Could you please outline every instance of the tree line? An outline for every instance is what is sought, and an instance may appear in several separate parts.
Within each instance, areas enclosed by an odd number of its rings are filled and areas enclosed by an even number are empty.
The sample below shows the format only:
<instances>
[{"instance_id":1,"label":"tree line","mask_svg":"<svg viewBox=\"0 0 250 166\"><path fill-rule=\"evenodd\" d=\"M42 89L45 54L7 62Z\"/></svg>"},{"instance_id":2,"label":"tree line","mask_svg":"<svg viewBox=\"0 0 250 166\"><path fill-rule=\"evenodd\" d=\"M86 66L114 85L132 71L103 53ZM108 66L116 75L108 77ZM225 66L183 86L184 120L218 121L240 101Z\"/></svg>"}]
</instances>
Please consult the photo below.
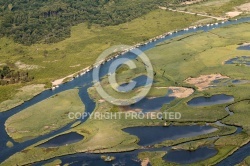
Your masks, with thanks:
<instances>
[{"instance_id":1,"label":"tree line","mask_svg":"<svg viewBox=\"0 0 250 166\"><path fill-rule=\"evenodd\" d=\"M116 25L130 21L145 14L161 5L166 6L172 4L177 4L187 0L113 0L0 0L0 37L5 36L13 38L16 42L28 45L40 42L45 43L52 43L60 41L70 36L70 30L71 26L84 22L88 23L90 29L92 24L98 24L102 26Z\"/></svg>"},{"instance_id":2,"label":"tree line","mask_svg":"<svg viewBox=\"0 0 250 166\"><path fill-rule=\"evenodd\" d=\"M35 77L30 77L28 72L19 71L11 70L10 67L6 66L3 66L2 70L0 67L0 85L5 85L18 83L22 82L21 83L32 81L34 78Z\"/></svg>"}]
</instances>

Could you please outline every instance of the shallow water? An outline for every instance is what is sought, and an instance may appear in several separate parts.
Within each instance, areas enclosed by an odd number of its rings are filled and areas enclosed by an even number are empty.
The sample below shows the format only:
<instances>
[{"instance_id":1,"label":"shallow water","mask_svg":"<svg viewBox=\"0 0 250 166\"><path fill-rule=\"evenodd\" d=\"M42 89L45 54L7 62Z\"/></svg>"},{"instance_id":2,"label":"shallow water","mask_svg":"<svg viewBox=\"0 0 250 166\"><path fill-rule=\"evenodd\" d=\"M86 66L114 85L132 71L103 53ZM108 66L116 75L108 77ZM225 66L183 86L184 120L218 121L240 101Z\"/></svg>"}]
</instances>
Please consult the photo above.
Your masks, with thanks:
<instances>
[{"instance_id":1,"label":"shallow water","mask_svg":"<svg viewBox=\"0 0 250 166\"><path fill-rule=\"evenodd\" d=\"M232 96L227 95L223 94L218 94L220 95L214 95L210 97L198 97L194 98L188 102L188 105L191 106L210 106L220 104L224 104L234 102L234 97Z\"/></svg>"},{"instance_id":2,"label":"shallow water","mask_svg":"<svg viewBox=\"0 0 250 166\"><path fill-rule=\"evenodd\" d=\"M221 86L227 86L233 84L245 84L250 82L250 81L246 80L230 79L231 78L227 79L229 78L225 79L221 79L215 80L212 82L212 85Z\"/></svg>"},{"instance_id":3,"label":"shallow water","mask_svg":"<svg viewBox=\"0 0 250 166\"><path fill-rule=\"evenodd\" d=\"M195 125L191 126L173 126L165 127L161 126L145 127L135 127L127 128L123 129L123 131L129 133L129 134L137 136L140 140L138 144L142 146L152 145L158 143L160 143L166 140L175 140L181 138L198 136L204 134L206 134L214 132L219 129L209 126L202 126Z\"/></svg>"},{"instance_id":4,"label":"shallow water","mask_svg":"<svg viewBox=\"0 0 250 166\"><path fill-rule=\"evenodd\" d=\"M248 45L243 45L238 47L237 49L240 50L250 50L250 44Z\"/></svg>"},{"instance_id":5,"label":"shallow water","mask_svg":"<svg viewBox=\"0 0 250 166\"><path fill-rule=\"evenodd\" d=\"M249 143L244 146L238 149L238 150L228 157L220 162L221 163L216 164L216 166L232 166L238 164L243 161L246 157L250 156L250 143Z\"/></svg>"},{"instance_id":6,"label":"shallow water","mask_svg":"<svg viewBox=\"0 0 250 166\"><path fill-rule=\"evenodd\" d=\"M131 84L132 82L136 83L134 87L131 89L130 90L130 86L127 85L130 83L125 83L120 85L117 89L118 91L123 92L128 92L134 89L142 86L147 85L147 79L151 79L151 80L153 79L146 77L148 76L142 75L140 76L139 76L131 80Z\"/></svg>"},{"instance_id":7,"label":"shallow water","mask_svg":"<svg viewBox=\"0 0 250 166\"><path fill-rule=\"evenodd\" d=\"M237 57L230 59L226 61L225 60L225 64L243 64L249 66L250 66L250 56L240 56L242 57Z\"/></svg>"},{"instance_id":8,"label":"shallow water","mask_svg":"<svg viewBox=\"0 0 250 166\"><path fill-rule=\"evenodd\" d=\"M71 132L71 133L60 135L38 146L39 147L43 147L47 148L54 147L62 146L64 145L71 144L81 141L84 137L81 135L75 132Z\"/></svg>"},{"instance_id":9,"label":"shallow water","mask_svg":"<svg viewBox=\"0 0 250 166\"><path fill-rule=\"evenodd\" d=\"M216 155L219 152L216 149L207 147L201 147L194 151L180 150L175 150L171 151L164 156L163 158L164 160L180 164L188 164L193 163L207 159Z\"/></svg>"},{"instance_id":10,"label":"shallow water","mask_svg":"<svg viewBox=\"0 0 250 166\"><path fill-rule=\"evenodd\" d=\"M163 97L151 98L145 98L138 102L130 106L133 109L141 109L143 113L147 112L156 111L161 109L164 104L168 104L176 98L174 97L169 97L168 93L167 95Z\"/></svg>"}]
</instances>

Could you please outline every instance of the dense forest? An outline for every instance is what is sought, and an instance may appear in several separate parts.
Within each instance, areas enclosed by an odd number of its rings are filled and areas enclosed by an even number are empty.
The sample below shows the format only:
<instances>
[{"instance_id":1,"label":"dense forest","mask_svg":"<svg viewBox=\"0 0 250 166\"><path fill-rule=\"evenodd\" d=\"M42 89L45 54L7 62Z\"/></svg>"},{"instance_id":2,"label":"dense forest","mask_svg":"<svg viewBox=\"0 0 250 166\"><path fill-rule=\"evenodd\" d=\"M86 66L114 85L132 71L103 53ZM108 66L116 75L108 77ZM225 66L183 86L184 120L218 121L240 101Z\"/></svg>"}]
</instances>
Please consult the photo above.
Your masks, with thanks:
<instances>
[{"instance_id":1,"label":"dense forest","mask_svg":"<svg viewBox=\"0 0 250 166\"><path fill-rule=\"evenodd\" d=\"M92 24L97 24L104 26L115 25L131 21L131 20L143 15L156 8L160 5L164 5L177 4L186 0L0 0L0 37L3 36L12 37L16 42L28 45L39 42L48 43L58 42L70 36L70 27L79 23L86 22L90 29Z\"/></svg>"},{"instance_id":2,"label":"dense forest","mask_svg":"<svg viewBox=\"0 0 250 166\"><path fill-rule=\"evenodd\" d=\"M35 78L34 77L30 77L28 72L24 72L12 70L7 66L5 66L1 69L0 67L0 85L15 84L13 83L27 82L31 81Z\"/></svg>"}]
</instances>

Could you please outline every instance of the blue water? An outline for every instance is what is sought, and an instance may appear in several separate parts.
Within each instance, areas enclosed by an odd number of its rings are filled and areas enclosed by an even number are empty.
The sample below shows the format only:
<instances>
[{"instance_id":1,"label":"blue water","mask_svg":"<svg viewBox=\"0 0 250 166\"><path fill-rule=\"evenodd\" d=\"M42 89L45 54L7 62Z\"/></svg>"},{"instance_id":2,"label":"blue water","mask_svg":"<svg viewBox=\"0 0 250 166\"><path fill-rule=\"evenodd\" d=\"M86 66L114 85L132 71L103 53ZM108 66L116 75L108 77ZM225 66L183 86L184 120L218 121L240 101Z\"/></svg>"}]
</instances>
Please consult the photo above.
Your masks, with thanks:
<instances>
[{"instance_id":1,"label":"blue water","mask_svg":"<svg viewBox=\"0 0 250 166\"><path fill-rule=\"evenodd\" d=\"M143 113L154 111L160 110L164 104L168 104L176 98L174 97L169 97L168 92L164 97L150 98L145 98L138 102L130 106L133 109L141 109Z\"/></svg>"},{"instance_id":2,"label":"blue water","mask_svg":"<svg viewBox=\"0 0 250 166\"><path fill-rule=\"evenodd\" d=\"M181 150L177 150L171 151L164 156L163 159L164 159L171 162L181 164L188 164L193 163L207 159L212 157L216 155L219 152L216 149L207 147L201 147L194 151Z\"/></svg>"},{"instance_id":3,"label":"blue water","mask_svg":"<svg viewBox=\"0 0 250 166\"><path fill-rule=\"evenodd\" d=\"M219 104L223 104L230 103L234 102L234 97L232 96L227 95L223 94L218 94L220 95L214 95L210 97L200 97L194 98L188 102L188 105L191 106L209 106Z\"/></svg>"},{"instance_id":4,"label":"blue water","mask_svg":"<svg viewBox=\"0 0 250 166\"><path fill-rule=\"evenodd\" d=\"M120 153L109 153L104 155L114 156L115 158L115 160L110 162L106 162L100 158L102 154L95 154L81 153L64 156L58 157L62 162L62 164L60 165L68 164L71 166L87 165L90 166L141 166L141 162L138 160L137 156L139 152L148 151L155 151L156 149L140 149L135 151ZM50 159L50 160L38 162L39 163L34 164L34 166L40 166L53 161L55 159ZM162 151L168 151L171 149L169 148L158 148L157 150Z\"/></svg>"},{"instance_id":5,"label":"blue water","mask_svg":"<svg viewBox=\"0 0 250 166\"><path fill-rule=\"evenodd\" d=\"M248 80L244 80L234 79L236 80L228 78L226 79L222 79L214 80L211 85L210 87L218 87L225 86L229 86L233 84L235 85L244 84L250 83L250 81Z\"/></svg>"},{"instance_id":6,"label":"blue water","mask_svg":"<svg viewBox=\"0 0 250 166\"><path fill-rule=\"evenodd\" d=\"M135 127L127 128L123 129L123 131L129 133L129 134L137 136L140 140L138 144L142 146L152 145L158 143L160 143L166 140L175 140L181 138L188 137L192 137L205 134L211 133L217 130L217 129L210 126L201 126L195 125L193 126L174 126L164 127L160 126L144 127Z\"/></svg>"},{"instance_id":7,"label":"blue water","mask_svg":"<svg viewBox=\"0 0 250 166\"><path fill-rule=\"evenodd\" d=\"M75 132L71 132L71 133L60 135L38 146L38 147L42 147L46 148L55 147L71 144L81 141L84 137L81 135Z\"/></svg>"},{"instance_id":8,"label":"blue water","mask_svg":"<svg viewBox=\"0 0 250 166\"><path fill-rule=\"evenodd\" d=\"M131 82L122 84L117 88L119 90L117 91L124 92L128 92L134 89L142 86L147 85L147 79L151 79L152 80L153 79L149 78L145 75L140 75L142 76L139 76L131 80ZM135 84L135 86L130 89L130 86L128 84L132 83L133 81ZM149 81L151 82L153 81Z\"/></svg>"},{"instance_id":9,"label":"blue water","mask_svg":"<svg viewBox=\"0 0 250 166\"><path fill-rule=\"evenodd\" d=\"M248 45L243 45L238 47L237 49L240 50L250 50L250 44Z\"/></svg>"},{"instance_id":10,"label":"blue water","mask_svg":"<svg viewBox=\"0 0 250 166\"><path fill-rule=\"evenodd\" d=\"M226 61L225 60L225 64L243 64L249 66L250 66L250 56L240 56L242 57L237 57L230 59Z\"/></svg>"},{"instance_id":11,"label":"blue water","mask_svg":"<svg viewBox=\"0 0 250 166\"><path fill-rule=\"evenodd\" d=\"M1 149L0 154L0 163L2 162L15 153L20 151L31 145L43 140L59 134L69 130L74 122L63 127L62 128L45 135L20 143L15 142L7 135L4 125L7 119L13 115L37 103L54 95L63 91L71 89L76 87L80 87L80 91L79 94L83 102L85 103L86 111L90 113L94 110L95 104L89 97L87 92L87 88L91 87L93 79L92 78L92 71L72 81L60 86L60 87L53 91L47 90L30 100L17 107L10 110L6 112L0 112L0 145ZM245 22L249 22L250 18L241 18L241 19L230 21L225 22L224 24L220 24L207 27L208 26L200 27L196 29L190 29L187 31L182 30L167 36L158 40L139 47L140 51L145 51L150 49L154 47L158 44L166 40L168 40L178 36L195 32L202 31L209 31L215 28L223 27L229 25L233 25ZM109 72L109 67L113 60L112 60L101 66L100 77L105 75ZM117 58L127 57L125 58L135 59L137 56L129 52ZM6 146L6 141L11 141L15 143L11 149ZM87 118L82 119L82 123L86 121Z\"/></svg>"},{"instance_id":12,"label":"blue water","mask_svg":"<svg viewBox=\"0 0 250 166\"><path fill-rule=\"evenodd\" d=\"M139 163L142 163L138 160L136 155L132 153L127 153L125 154L118 154L114 155L116 159L115 160L110 162L106 162L102 159L100 154L94 154L84 155L76 156L68 158L64 158L62 161L63 164L67 163L71 163L70 165L71 166L87 165L90 166L115 166L113 165L122 166L126 166L124 165L133 166L140 166L141 164ZM72 163L72 161L77 161L75 162ZM109 155L113 156L112 154Z\"/></svg>"},{"instance_id":13,"label":"blue water","mask_svg":"<svg viewBox=\"0 0 250 166\"><path fill-rule=\"evenodd\" d=\"M250 156L250 143L247 144L239 149L231 155L216 165L217 166L232 166L238 164L243 161L246 157Z\"/></svg>"}]
</instances>

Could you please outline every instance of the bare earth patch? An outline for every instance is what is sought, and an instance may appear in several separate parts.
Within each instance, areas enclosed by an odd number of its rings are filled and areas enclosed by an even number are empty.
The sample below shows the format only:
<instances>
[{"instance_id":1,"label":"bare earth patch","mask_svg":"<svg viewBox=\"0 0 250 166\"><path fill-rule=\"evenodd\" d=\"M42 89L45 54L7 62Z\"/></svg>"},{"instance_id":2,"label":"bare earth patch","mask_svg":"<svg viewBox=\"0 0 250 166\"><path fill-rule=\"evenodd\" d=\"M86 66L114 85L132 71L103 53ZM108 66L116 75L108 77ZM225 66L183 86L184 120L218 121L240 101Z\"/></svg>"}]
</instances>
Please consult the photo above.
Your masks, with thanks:
<instances>
[{"instance_id":1,"label":"bare earth patch","mask_svg":"<svg viewBox=\"0 0 250 166\"><path fill-rule=\"evenodd\" d=\"M183 5L188 5L198 3L198 2L202 2L204 0L190 0L192 1L187 1L180 3Z\"/></svg>"},{"instance_id":2,"label":"bare earth patch","mask_svg":"<svg viewBox=\"0 0 250 166\"><path fill-rule=\"evenodd\" d=\"M232 12L227 12L226 15L231 18L238 16L244 12L234 11Z\"/></svg>"},{"instance_id":3,"label":"bare earth patch","mask_svg":"<svg viewBox=\"0 0 250 166\"><path fill-rule=\"evenodd\" d=\"M245 43L240 46L249 46L250 44L250 43Z\"/></svg>"},{"instance_id":4,"label":"bare earth patch","mask_svg":"<svg viewBox=\"0 0 250 166\"><path fill-rule=\"evenodd\" d=\"M196 78L192 78L190 77L185 80L186 83L194 85L198 88L199 91L202 91L210 87L210 85L214 80L218 80L222 79L229 78L229 77L221 75L222 74L213 74L209 75L202 75Z\"/></svg>"},{"instance_id":5,"label":"bare earth patch","mask_svg":"<svg viewBox=\"0 0 250 166\"><path fill-rule=\"evenodd\" d=\"M82 65L78 64L77 65L69 66L72 68L78 67Z\"/></svg>"},{"instance_id":6,"label":"bare earth patch","mask_svg":"<svg viewBox=\"0 0 250 166\"><path fill-rule=\"evenodd\" d=\"M246 11L246 12L250 11L250 3L245 3L247 4L243 4L235 8L242 11Z\"/></svg>"},{"instance_id":7,"label":"bare earth patch","mask_svg":"<svg viewBox=\"0 0 250 166\"><path fill-rule=\"evenodd\" d=\"M170 87L168 88L174 92L169 95L171 97L181 98L185 98L189 96L194 93L194 90L190 88L178 87Z\"/></svg>"},{"instance_id":8,"label":"bare earth patch","mask_svg":"<svg viewBox=\"0 0 250 166\"><path fill-rule=\"evenodd\" d=\"M165 10L168 8L160 6L159 7L160 9Z\"/></svg>"},{"instance_id":9,"label":"bare earth patch","mask_svg":"<svg viewBox=\"0 0 250 166\"><path fill-rule=\"evenodd\" d=\"M55 87L61 85L59 84L63 84L64 80L66 80L74 77L74 75L78 75L78 74L87 70L88 69L90 68L88 67L87 67L82 70L69 75L63 78L55 80L56 81L52 81L52 87Z\"/></svg>"},{"instance_id":10,"label":"bare earth patch","mask_svg":"<svg viewBox=\"0 0 250 166\"><path fill-rule=\"evenodd\" d=\"M144 158L146 159L143 159L142 163L141 161L141 166L147 166L148 165L150 161L149 158Z\"/></svg>"},{"instance_id":11,"label":"bare earth patch","mask_svg":"<svg viewBox=\"0 0 250 166\"><path fill-rule=\"evenodd\" d=\"M20 61L17 61L15 64L15 66L19 69L24 70L28 70L37 69L40 67L37 65L29 65L25 64Z\"/></svg>"},{"instance_id":12,"label":"bare earth patch","mask_svg":"<svg viewBox=\"0 0 250 166\"><path fill-rule=\"evenodd\" d=\"M227 16L231 18L238 16L244 12L250 12L250 3L245 3L247 4L243 4L239 6L235 7L235 11L230 12L226 13Z\"/></svg>"},{"instance_id":13,"label":"bare earth patch","mask_svg":"<svg viewBox=\"0 0 250 166\"><path fill-rule=\"evenodd\" d=\"M123 108L122 106L122 111L124 112L131 113L136 112L137 113L142 112L142 109L137 109L139 108L133 109L128 106L124 106Z\"/></svg>"},{"instance_id":14,"label":"bare earth patch","mask_svg":"<svg viewBox=\"0 0 250 166\"><path fill-rule=\"evenodd\" d=\"M56 80L52 82L52 86L58 86L63 83L64 80L69 78L73 78L74 74L70 74L72 75L69 75L63 78L59 79Z\"/></svg>"}]
</instances>

